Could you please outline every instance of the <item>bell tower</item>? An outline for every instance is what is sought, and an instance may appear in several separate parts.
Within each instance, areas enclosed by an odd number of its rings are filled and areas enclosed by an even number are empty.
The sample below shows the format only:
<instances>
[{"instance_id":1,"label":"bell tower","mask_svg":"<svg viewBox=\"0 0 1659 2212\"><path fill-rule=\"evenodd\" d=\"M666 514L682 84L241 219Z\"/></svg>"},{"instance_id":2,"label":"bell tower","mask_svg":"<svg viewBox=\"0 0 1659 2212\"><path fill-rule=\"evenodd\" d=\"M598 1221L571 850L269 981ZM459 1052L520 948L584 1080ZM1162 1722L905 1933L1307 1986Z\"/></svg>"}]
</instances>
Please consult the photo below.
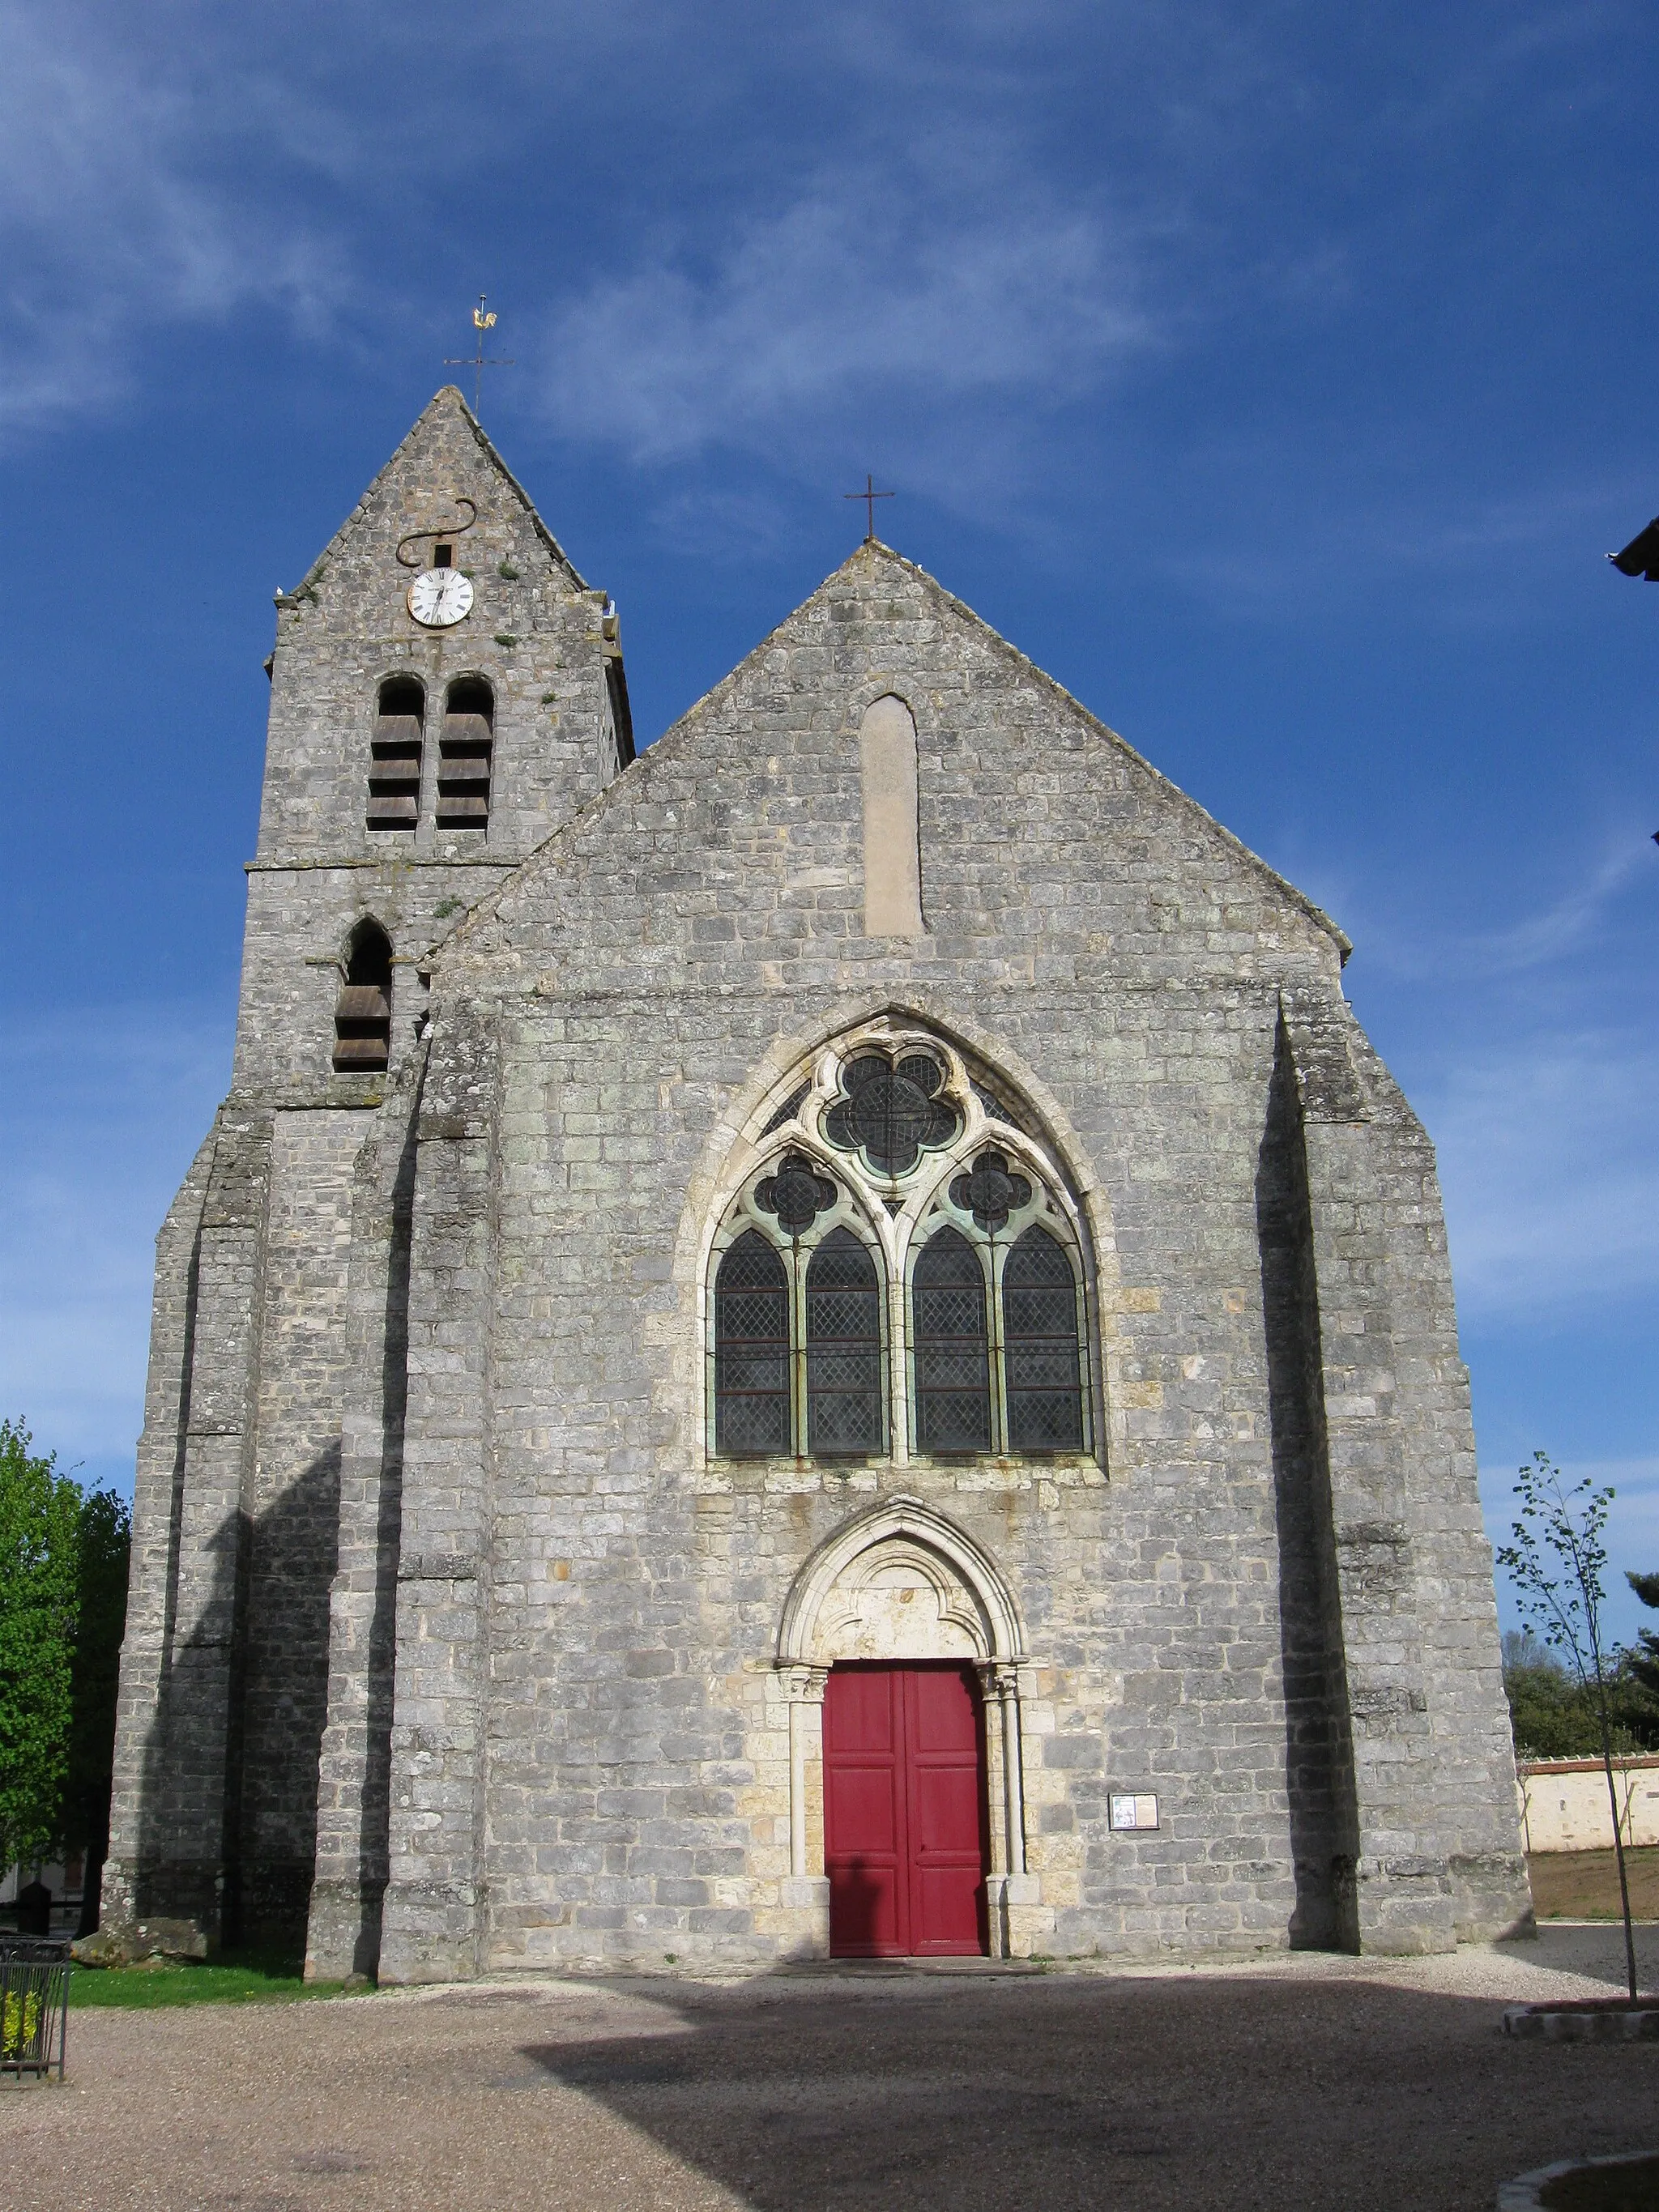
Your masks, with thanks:
<instances>
[{"instance_id":1,"label":"bell tower","mask_svg":"<svg viewBox=\"0 0 1659 2212\"><path fill-rule=\"evenodd\" d=\"M341 1794L372 1800L374 1779L319 1783L319 1749L328 1722L331 1639L355 1633L341 1522L346 1499L397 1493L403 1322L391 1310L401 1231L375 1198L377 1162L406 1155L413 1089L398 1085L424 1023L426 970L434 947L464 915L633 758L615 611L575 571L453 387L439 392L304 579L278 597L264 794L249 891L233 1082L159 1238L145 1427L140 1443L105 1923L191 1919L204 1938L289 1945L304 1938L322 1820L346 1820ZM355 1298L379 1316L373 1375L384 1379L384 1417L353 1413ZM376 1895L372 1871L355 1881L354 1900Z\"/></svg>"},{"instance_id":2,"label":"bell tower","mask_svg":"<svg viewBox=\"0 0 1659 2212\"><path fill-rule=\"evenodd\" d=\"M544 526L455 388L441 390L300 584L278 596L266 765L257 855L252 859L235 1070L237 1091L362 1105L408 1046L422 1007L419 970L458 918L629 763L634 750L617 618L605 592L589 589ZM354 934L370 921L392 945L388 1006L374 1011L349 971ZM390 1024L380 1056L367 1024Z\"/></svg>"}]
</instances>

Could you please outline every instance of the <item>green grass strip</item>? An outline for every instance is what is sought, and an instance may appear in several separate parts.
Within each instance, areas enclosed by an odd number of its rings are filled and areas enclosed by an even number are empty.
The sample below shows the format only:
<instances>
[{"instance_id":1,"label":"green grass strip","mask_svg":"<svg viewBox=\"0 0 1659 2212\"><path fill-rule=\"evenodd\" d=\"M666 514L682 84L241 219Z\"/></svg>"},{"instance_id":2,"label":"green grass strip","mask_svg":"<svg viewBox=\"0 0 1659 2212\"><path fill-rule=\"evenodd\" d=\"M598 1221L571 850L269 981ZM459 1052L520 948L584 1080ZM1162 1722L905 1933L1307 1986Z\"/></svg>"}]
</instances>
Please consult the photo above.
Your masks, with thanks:
<instances>
[{"instance_id":1,"label":"green grass strip","mask_svg":"<svg viewBox=\"0 0 1659 2212\"><path fill-rule=\"evenodd\" d=\"M150 2008L202 2003L283 2002L327 1998L339 1994L344 1984L337 1981L305 1982L293 1961L230 1958L210 1963L173 1961L125 1967L93 1968L72 1966L69 1994L70 2008L109 2007Z\"/></svg>"}]
</instances>

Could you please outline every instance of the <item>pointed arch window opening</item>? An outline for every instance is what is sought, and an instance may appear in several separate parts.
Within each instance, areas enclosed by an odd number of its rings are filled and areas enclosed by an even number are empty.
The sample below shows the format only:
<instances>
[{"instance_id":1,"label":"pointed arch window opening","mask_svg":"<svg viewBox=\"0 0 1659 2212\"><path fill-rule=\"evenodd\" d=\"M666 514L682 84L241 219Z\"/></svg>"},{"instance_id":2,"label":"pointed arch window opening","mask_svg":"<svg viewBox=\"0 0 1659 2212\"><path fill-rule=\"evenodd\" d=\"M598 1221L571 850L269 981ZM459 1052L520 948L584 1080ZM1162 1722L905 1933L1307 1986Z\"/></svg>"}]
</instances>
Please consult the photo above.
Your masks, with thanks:
<instances>
[{"instance_id":1,"label":"pointed arch window opening","mask_svg":"<svg viewBox=\"0 0 1659 2212\"><path fill-rule=\"evenodd\" d=\"M879 1034L824 1048L807 1083L793 1086L753 1141L784 1145L750 1173L716 1241L708 1279L717 1309L720 1258L750 1226L779 1254L787 1279L789 1377L788 1445L731 1449L722 1414L718 1329L708 1334L708 1447L716 1456L792 1456L800 1461L1078 1457L1096 1450L1088 1273L1076 1209L1020 1112L951 1048L928 1037ZM836 1279L836 1260L814 1258L830 1243L858 1285ZM918 1097L879 1083L900 1074Z\"/></svg>"},{"instance_id":2,"label":"pointed arch window opening","mask_svg":"<svg viewBox=\"0 0 1659 2212\"><path fill-rule=\"evenodd\" d=\"M372 741L365 826L371 834L415 830L418 820L425 721L425 689L417 678L402 676L386 678L379 686Z\"/></svg>"},{"instance_id":3,"label":"pointed arch window opening","mask_svg":"<svg viewBox=\"0 0 1659 2212\"><path fill-rule=\"evenodd\" d=\"M491 685L483 678L471 677L452 681L447 694L439 749L435 823L440 829L488 830L492 793L495 696Z\"/></svg>"},{"instance_id":4,"label":"pointed arch window opening","mask_svg":"<svg viewBox=\"0 0 1659 2212\"><path fill-rule=\"evenodd\" d=\"M391 940L380 925L370 916L360 921L351 932L342 965L343 979L336 1003L332 1065L337 1072L377 1073L387 1068L390 1054L393 963Z\"/></svg>"}]
</instances>

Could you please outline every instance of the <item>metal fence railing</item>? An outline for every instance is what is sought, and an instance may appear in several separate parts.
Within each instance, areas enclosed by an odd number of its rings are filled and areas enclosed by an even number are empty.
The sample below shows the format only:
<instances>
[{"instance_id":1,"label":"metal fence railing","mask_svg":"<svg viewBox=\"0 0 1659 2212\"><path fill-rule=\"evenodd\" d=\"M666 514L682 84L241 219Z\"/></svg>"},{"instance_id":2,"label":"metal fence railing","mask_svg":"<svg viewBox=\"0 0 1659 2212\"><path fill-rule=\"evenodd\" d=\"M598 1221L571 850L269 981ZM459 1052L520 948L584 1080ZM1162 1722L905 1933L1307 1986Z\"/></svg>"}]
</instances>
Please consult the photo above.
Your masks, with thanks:
<instances>
[{"instance_id":1,"label":"metal fence railing","mask_svg":"<svg viewBox=\"0 0 1659 2212\"><path fill-rule=\"evenodd\" d=\"M70 1956L67 1940L0 1936L0 2076L48 2078L55 2067L60 2082L64 2078Z\"/></svg>"}]
</instances>

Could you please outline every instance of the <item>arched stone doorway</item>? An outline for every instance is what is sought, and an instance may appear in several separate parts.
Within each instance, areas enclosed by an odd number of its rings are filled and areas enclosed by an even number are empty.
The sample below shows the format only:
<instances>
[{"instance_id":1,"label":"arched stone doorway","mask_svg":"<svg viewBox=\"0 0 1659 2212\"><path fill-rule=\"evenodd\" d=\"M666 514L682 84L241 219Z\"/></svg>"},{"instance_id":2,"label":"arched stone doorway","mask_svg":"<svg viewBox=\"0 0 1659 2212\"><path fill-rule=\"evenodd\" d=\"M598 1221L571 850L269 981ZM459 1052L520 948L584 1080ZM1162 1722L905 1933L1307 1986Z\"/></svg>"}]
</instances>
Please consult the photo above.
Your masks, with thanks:
<instances>
[{"instance_id":1,"label":"arched stone doorway","mask_svg":"<svg viewBox=\"0 0 1659 2212\"><path fill-rule=\"evenodd\" d=\"M931 1730L937 1749L967 1723L945 1717L947 1678L967 1679L981 1739L976 1755L981 1821L987 1850L985 1946L997 1957L1018 1948L1017 1920L1023 1909L1040 1905L1039 1883L1026 1870L1020 1675L1028 1658L1018 1607L1001 1570L964 1530L918 1498L901 1497L884 1501L851 1520L819 1547L799 1573L782 1611L775 1664L788 1701L790 1767L790 1903L813 1913L816 1950L830 1951L830 1876L825 1860L826 1793L824 1701L833 1668L866 1675L940 1678L931 1686L892 1686L887 1723L879 1717L880 1697L848 1697L847 1712L862 1705L863 1717L854 1725L877 1738L890 1726L895 1757ZM929 1705L929 1717L908 1711L919 1698ZM933 1942L923 1948L979 1948ZM891 1942L845 1947L891 1950Z\"/></svg>"}]
</instances>

